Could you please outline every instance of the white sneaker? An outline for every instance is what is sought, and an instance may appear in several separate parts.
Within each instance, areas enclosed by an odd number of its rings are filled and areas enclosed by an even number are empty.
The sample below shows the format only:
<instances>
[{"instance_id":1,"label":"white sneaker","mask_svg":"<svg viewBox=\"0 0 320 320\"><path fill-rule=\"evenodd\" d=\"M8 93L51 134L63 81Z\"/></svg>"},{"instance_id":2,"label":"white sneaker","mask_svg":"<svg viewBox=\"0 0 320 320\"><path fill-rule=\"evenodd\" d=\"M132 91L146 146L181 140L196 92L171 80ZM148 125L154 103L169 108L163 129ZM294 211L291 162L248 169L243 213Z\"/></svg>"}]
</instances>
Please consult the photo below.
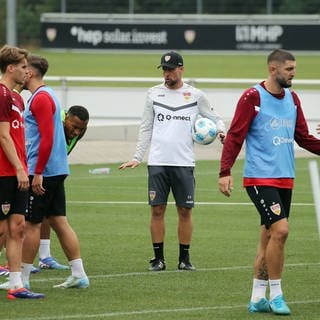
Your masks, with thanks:
<instances>
[{"instance_id":1,"label":"white sneaker","mask_svg":"<svg viewBox=\"0 0 320 320\"><path fill-rule=\"evenodd\" d=\"M9 285L9 281L7 281L5 282L0 284L0 290L9 290L10 289Z\"/></svg>"},{"instance_id":2,"label":"white sneaker","mask_svg":"<svg viewBox=\"0 0 320 320\"><path fill-rule=\"evenodd\" d=\"M89 280L86 276L82 278L78 278L73 276L69 276L66 280L66 281L61 284L53 286L55 287L53 288L85 288L89 287Z\"/></svg>"},{"instance_id":3,"label":"white sneaker","mask_svg":"<svg viewBox=\"0 0 320 320\"><path fill-rule=\"evenodd\" d=\"M0 290L8 290L10 289L9 285L9 281L5 282L0 284ZM30 290L30 286L29 282L25 282L23 285L24 288Z\"/></svg>"}]
</instances>

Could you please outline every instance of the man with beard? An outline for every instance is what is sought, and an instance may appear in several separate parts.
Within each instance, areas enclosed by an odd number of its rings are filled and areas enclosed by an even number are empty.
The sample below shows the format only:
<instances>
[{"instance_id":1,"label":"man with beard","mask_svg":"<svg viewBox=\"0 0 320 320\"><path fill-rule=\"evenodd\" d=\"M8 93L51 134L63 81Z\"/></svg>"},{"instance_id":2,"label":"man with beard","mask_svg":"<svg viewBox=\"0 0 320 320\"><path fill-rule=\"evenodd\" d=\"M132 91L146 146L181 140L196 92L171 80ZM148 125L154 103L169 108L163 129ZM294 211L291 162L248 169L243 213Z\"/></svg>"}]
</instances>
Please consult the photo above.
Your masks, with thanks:
<instances>
[{"instance_id":1,"label":"man with beard","mask_svg":"<svg viewBox=\"0 0 320 320\"><path fill-rule=\"evenodd\" d=\"M183 58L179 53L173 51L163 54L159 67L163 72L164 82L148 90L145 108L141 124L136 151L132 160L123 164L118 168L123 169L128 167L135 168L140 164L147 149L150 144L148 163L148 193L151 210L150 230L154 253L154 257L150 262L150 271L162 271L166 269L166 264L164 256L165 218L168 196L171 189L175 199L178 216L178 234L179 246L178 269L192 271L196 269L190 261L189 250L192 234L192 209L194 205L194 190L195 186L194 175L195 160L192 135L192 128L194 121L198 114L211 119L216 123L219 140L223 141L225 128L223 121L215 112L213 107L203 92L185 83L182 78L184 67Z\"/></svg>"},{"instance_id":2,"label":"man with beard","mask_svg":"<svg viewBox=\"0 0 320 320\"><path fill-rule=\"evenodd\" d=\"M294 141L303 148L316 154L320 154L320 140L309 134L308 127L297 94L289 89L296 72L296 61L294 56L286 50L278 49L269 54L267 62L269 74L268 78L255 86L246 90L239 99L231 125L226 137L221 158L219 185L220 191L229 198L233 188L233 180L231 174L231 169L244 142L246 139L246 150L243 180L243 185L261 217L260 238L254 265L254 275L251 299L248 308L249 312L271 312L282 315L290 315L290 310L284 299L281 284L281 277L284 265L284 250L289 228L288 222L295 174ZM270 292L269 300L266 299L266 290L269 285Z\"/></svg>"}]
</instances>

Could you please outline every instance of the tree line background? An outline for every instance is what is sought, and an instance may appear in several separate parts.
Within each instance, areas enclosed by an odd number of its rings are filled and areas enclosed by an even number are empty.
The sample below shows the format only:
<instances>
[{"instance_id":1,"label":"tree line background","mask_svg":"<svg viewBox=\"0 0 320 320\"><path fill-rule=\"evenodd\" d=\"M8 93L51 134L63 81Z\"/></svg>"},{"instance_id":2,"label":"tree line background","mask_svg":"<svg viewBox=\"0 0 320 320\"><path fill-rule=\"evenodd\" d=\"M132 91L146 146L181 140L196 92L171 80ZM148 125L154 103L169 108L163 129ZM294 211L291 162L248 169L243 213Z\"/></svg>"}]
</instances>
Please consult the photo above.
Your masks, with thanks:
<instances>
[{"instance_id":1,"label":"tree line background","mask_svg":"<svg viewBox=\"0 0 320 320\"><path fill-rule=\"evenodd\" d=\"M136 14L196 14L199 9L199 0L89 0L17 0L17 30L18 44L25 46L38 46L40 42L40 15L45 12L89 13L126 14L131 10ZM320 0L234 0L200 0L201 4L201 10L203 14L267 14L267 5L272 3L272 14L320 14ZM6 0L0 0L0 44L4 44L6 40Z\"/></svg>"}]
</instances>

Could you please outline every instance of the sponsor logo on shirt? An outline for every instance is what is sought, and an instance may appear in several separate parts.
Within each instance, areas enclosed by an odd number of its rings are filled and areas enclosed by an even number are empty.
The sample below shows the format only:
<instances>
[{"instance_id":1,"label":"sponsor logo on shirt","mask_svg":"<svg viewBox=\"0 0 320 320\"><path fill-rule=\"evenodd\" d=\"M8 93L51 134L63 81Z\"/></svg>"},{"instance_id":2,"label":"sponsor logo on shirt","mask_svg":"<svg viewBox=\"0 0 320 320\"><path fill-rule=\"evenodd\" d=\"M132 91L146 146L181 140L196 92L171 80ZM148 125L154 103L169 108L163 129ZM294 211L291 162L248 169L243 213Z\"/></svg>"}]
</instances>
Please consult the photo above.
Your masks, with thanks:
<instances>
[{"instance_id":1,"label":"sponsor logo on shirt","mask_svg":"<svg viewBox=\"0 0 320 320\"><path fill-rule=\"evenodd\" d=\"M175 120L182 121L191 121L191 117L190 116L176 115L172 115L174 116L167 114L169 115L165 115L161 113L160 112L157 116L158 121L162 121L166 120L170 121L173 120L177 121Z\"/></svg>"},{"instance_id":2,"label":"sponsor logo on shirt","mask_svg":"<svg viewBox=\"0 0 320 320\"><path fill-rule=\"evenodd\" d=\"M270 121L270 127L273 129L275 129L283 127L288 128L292 128L293 126L293 120L289 119L282 119L272 118Z\"/></svg>"},{"instance_id":3,"label":"sponsor logo on shirt","mask_svg":"<svg viewBox=\"0 0 320 320\"><path fill-rule=\"evenodd\" d=\"M294 139L293 138L289 138L285 137L274 136L272 141L273 145L278 146L282 144L292 144L294 143Z\"/></svg>"}]
</instances>

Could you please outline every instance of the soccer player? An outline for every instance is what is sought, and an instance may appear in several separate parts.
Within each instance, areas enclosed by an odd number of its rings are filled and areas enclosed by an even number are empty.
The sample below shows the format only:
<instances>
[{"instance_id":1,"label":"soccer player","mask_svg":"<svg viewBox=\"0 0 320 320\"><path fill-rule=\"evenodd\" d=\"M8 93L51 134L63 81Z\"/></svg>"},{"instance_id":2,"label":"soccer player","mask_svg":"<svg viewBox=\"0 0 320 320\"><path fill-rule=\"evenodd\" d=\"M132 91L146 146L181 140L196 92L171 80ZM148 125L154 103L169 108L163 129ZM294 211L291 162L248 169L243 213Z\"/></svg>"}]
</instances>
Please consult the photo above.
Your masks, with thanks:
<instances>
[{"instance_id":1,"label":"soccer player","mask_svg":"<svg viewBox=\"0 0 320 320\"><path fill-rule=\"evenodd\" d=\"M69 155L77 143L85 134L89 120L89 111L84 107L79 105L75 105L70 107L68 111L62 110L61 113L61 119L63 122L65 136L67 148L67 152ZM69 266L61 264L54 258L51 256L50 245L50 225L48 219L44 218L41 225L39 255L39 268L34 267L31 272L36 273L40 271L40 269L49 269L62 270L69 269ZM20 94L23 89L23 85L17 85L13 90L13 94L21 103L24 110L24 103L20 95ZM0 266L0 275L7 276L9 273L7 266ZM4 247L5 241L5 233L0 239L0 250ZM0 289L4 289L8 286L1 284Z\"/></svg>"},{"instance_id":2,"label":"soccer player","mask_svg":"<svg viewBox=\"0 0 320 320\"><path fill-rule=\"evenodd\" d=\"M16 84L11 93L12 97L15 102L15 104L18 104L19 108L24 111L24 102L20 95L17 96L17 93L21 92L23 85L23 84L18 83L20 84ZM1 256L1 251L5 249L6 238L7 236L7 232L4 232L0 237L0 254ZM6 265L0 265L0 275L6 276L9 275L8 263L6 260ZM6 284L0 284L0 289L8 290L9 286L9 282L4 283Z\"/></svg>"},{"instance_id":3,"label":"soccer player","mask_svg":"<svg viewBox=\"0 0 320 320\"><path fill-rule=\"evenodd\" d=\"M31 292L23 287L21 272L22 244L24 235L25 219L24 215L27 208L29 183L25 147L23 115L23 102L17 96L13 96L12 91L17 84L23 84L28 74L28 68L27 61L28 53L26 50L6 45L0 49L0 70L2 74L0 82L0 202L1 206L0 217L0 234L6 234L6 253L10 272L9 278L7 298L11 300L20 298L27 299L35 299L44 298L43 294Z\"/></svg>"},{"instance_id":4,"label":"soccer player","mask_svg":"<svg viewBox=\"0 0 320 320\"><path fill-rule=\"evenodd\" d=\"M67 149L67 154L69 155L78 142L84 135L86 131L89 120L89 114L88 110L84 107L79 105L75 105L70 107L68 111L62 110L61 113L61 118L63 122L64 131ZM48 219L44 218L41 226L40 235L39 260L39 268L44 269L51 269L62 270L69 269L69 266L61 264L53 257L51 256L50 243L50 224ZM37 268L32 270L36 273Z\"/></svg>"},{"instance_id":5,"label":"soccer player","mask_svg":"<svg viewBox=\"0 0 320 320\"><path fill-rule=\"evenodd\" d=\"M266 80L245 91L239 99L231 125L226 137L221 158L219 185L220 191L225 195L229 197L233 188L233 180L231 174L231 169L239 153L245 139L246 149L243 184L250 198L260 215L261 222L260 229L260 238L254 264L254 275L251 299L248 308L249 312L271 312L281 315L290 315L290 310L285 301L281 284L281 278L284 265L284 250L289 230L288 222L295 174L294 141L307 150L316 154L320 154L320 140L309 134L299 98L295 92L290 90L296 71L296 61L294 56L286 50L278 49L270 53L267 60L269 76ZM266 297L266 290L269 285L270 292L269 300Z\"/></svg>"},{"instance_id":6,"label":"soccer player","mask_svg":"<svg viewBox=\"0 0 320 320\"><path fill-rule=\"evenodd\" d=\"M24 102L19 93L21 92L23 88L23 83L18 83L20 84L16 84L11 93L12 97L15 102L15 104L18 104L19 108L19 109L24 110ZM0 253L5 248L6 239L7 235L7 231L0 236ZM6 261L6 265L2 266L0 264L0 275L6 276L9 275L8 263ZM5 282L7 283L0 284L0 289L8 290L9 286L9 282Z\"/></svg>"},{"instance_id":7,"label":"soccer player","mask_svg":"<svg viewBox=\"0 0 320 320\"><path fill-rule=\"evenodd\" d=\"M44 216L48 217L51 226L56 233L71 267L71 274L64 283L54 286L65 288L88 288L89 280L85 272L80 253L80 247L78 237L68 222L66 215L66 207L64 181L69 173L66 144L62 122L60 104L53 90L45 85L43 78L48 69L48 63L45 58L37 56L29 56L28 61L29 73L25 84L32 94L25 109L25 116L28 164L31 185L28 210L26 217L26 231L23 246L22 267L22 279L25 287L30 287L29 278L33 266L33 262L39 248L41 223Z\"/></svg>"},{"instance_id":8,"label":"soccer player","mask_svg":"<svg viewBox=\"0 0 320 320\"><path fill-rule=\"evenodd\" d=\"M145 108L141 123L136 151L132 160L121 165L118 169L135 168L140 164L150 143L150 148L148 160L148 193L151 212L150 230L154 253L154 257L150 262L150 271L159 271L167 269L164 254L165 222L165 214L168 196L171 189L175 199L178 216L178 233L179 247L178 270L196 270L190 260L189 249L192 236L192 209L194 205L194 171L195 161L192 134L192 125L197 115L200 114L211 119L216 123L218 131L218 138L223 141L225 128L224 123L220 117L215 113L214 109L203 92L185 83L182 78L184 67L183 58L179 53L172 51L161 56L161 62L158 68L162 68L164 78L164 82L148 90Z\"/></svg>"}]
</instances>

